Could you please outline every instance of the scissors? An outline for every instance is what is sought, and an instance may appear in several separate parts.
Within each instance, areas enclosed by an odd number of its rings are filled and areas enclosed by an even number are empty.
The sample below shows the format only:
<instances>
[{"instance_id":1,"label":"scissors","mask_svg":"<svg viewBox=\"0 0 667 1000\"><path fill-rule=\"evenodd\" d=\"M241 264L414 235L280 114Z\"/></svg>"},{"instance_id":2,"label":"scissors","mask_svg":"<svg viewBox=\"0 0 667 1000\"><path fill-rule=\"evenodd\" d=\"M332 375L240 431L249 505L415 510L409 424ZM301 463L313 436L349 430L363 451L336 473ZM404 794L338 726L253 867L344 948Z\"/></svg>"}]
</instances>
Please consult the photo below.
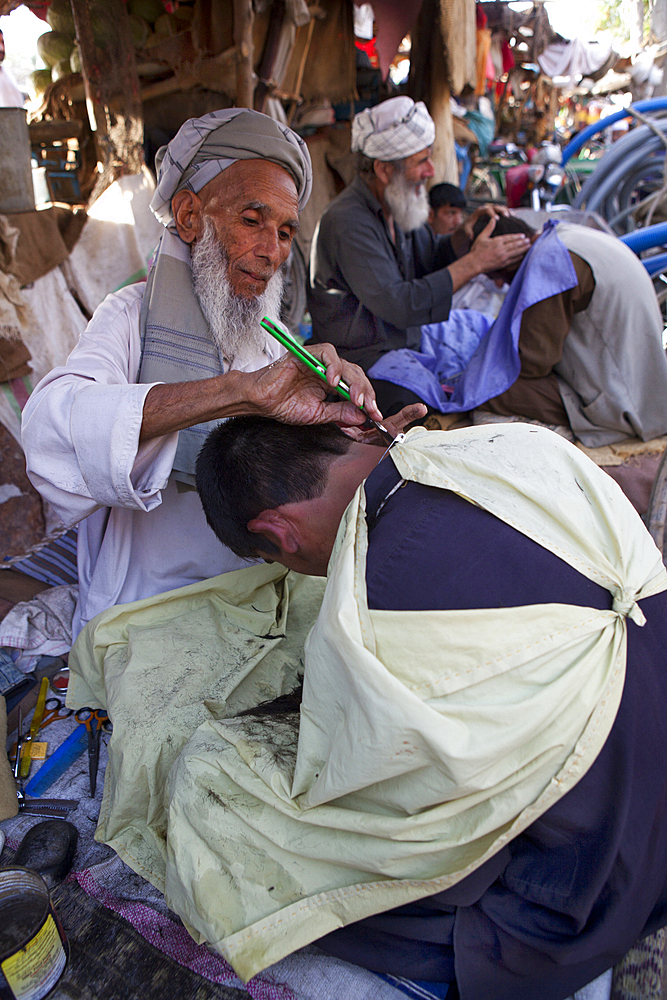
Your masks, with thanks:
<instances>
[{"instance_id":1,"label":"scissors","mask_svg":"<svg viewBox=\"0 0 667 1000\"><path fill-rule=\"evenodd\" d=\"M103 728L106 732L111 732L111 725L107 713L102 709L94 709L90 707L84 707L75 712L76 721L86 726L88 737L88 752L90 787L90 796L94 797L95 793L99 759L100 737Z\"/></svg>"},{"instance_id":2,"label":"scissors","mask_svg":"<svg viewBox=\"0 0 667 1000\"><path fill-rule=\"evenodd\" d=\"M45 710L40 727L40 731L53 722L58 721L62 719L67 718L73 714L73 710L66 708L62 701L54 696L45 701Z\"/></svg>"}]
</instances>

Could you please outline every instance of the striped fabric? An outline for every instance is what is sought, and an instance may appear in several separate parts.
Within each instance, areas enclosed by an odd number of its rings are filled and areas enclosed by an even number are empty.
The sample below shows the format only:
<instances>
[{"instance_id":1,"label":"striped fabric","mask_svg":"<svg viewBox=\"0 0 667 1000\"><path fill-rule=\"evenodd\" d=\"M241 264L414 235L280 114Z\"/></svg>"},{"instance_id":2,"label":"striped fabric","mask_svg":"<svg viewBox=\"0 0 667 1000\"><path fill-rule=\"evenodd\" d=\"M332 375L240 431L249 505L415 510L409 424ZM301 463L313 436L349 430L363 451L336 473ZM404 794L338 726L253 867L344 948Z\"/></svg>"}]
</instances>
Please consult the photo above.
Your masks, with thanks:
<instances>
[{"instance_id":1,"label":"striped fabric","mask_svg":"<svg viewBox=\"0 0 667 1000\"><path fill-rule=\"evenodd\" d=\"M12 568L51 586L67 585L77 583L78 578L76 553L77 545L77 527L75 526L57 537L35 545L29 552L21 556L6 559L0 568Z\"/></svg>"},{"instance_id":2,"label":"striped fabric","mask_svg":"<svg viewBox=\"0 0 667 1000\"><path fill-rule=\"evenodd\" d=\"M78 582L77 563L77 527L75 526L54 537L42 541L33 546L29 551L19 556L7 557L0 565L0 569L12 568L51 586L71 585ZM20 440L21 413L33 389L32 379L29 375L22 378L16 378L0 384L0 398L5 404L4 410L0 412L2 421L16 438Z\"/></svg>"},{"instance_id":3,"label":"striped fabric","mask_svg":"<svg viewBox=\"0 0 667 1000\"><path fill-rule=\"evenodd\" d=\"M378 977L409 997L414 998L414 1000L443 1000L450 995L450 984L446 983L431 982L410 980L390 975L377 973Z\"/></svg>"}]
</instances>

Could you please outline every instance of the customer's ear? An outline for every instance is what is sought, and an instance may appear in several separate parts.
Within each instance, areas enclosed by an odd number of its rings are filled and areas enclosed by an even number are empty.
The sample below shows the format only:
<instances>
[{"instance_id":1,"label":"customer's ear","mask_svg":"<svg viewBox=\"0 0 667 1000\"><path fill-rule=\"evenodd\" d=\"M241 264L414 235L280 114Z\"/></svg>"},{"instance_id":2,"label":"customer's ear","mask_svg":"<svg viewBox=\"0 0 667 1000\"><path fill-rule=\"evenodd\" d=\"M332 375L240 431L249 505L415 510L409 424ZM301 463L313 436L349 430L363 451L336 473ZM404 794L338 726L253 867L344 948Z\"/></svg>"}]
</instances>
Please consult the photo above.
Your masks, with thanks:
<instances>
[{"instance_id":1,"label":"customer's ear","mask_svg":"<svg viewBox=\"0 0 667 1000\"><path fill-rule=\"evenodd\" d=\"M298 530L292 520L280 511L275 509L263 511L247 523L247 527L250 532L258 534L272 542L283 554L293 554L299 551L299 541ZM258 539L258 548L261 552L261 543Z\"/></svg>"}]
</instances>

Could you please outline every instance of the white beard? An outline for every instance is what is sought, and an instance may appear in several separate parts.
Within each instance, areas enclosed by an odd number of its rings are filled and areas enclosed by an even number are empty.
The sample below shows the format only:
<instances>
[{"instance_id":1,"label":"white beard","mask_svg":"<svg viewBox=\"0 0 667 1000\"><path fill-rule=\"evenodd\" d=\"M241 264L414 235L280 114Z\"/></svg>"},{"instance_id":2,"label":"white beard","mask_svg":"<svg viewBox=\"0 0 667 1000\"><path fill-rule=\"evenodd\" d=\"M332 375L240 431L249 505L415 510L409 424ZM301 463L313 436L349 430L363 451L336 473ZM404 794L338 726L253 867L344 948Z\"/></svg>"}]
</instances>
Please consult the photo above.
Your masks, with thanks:
<instances>
[{"instance_id":1,"label":"white beard","mask_svg":"<svg viewBox=\"0 0 667 1000\"><path fill-rule=\"evenodd\" d=\"M404 174L399 168L394 174L384 190L383 196L395 222L403 232L408 233L422 226L427 221L429 213L429 204L426 189L422 183L417 191L414 185L407 181Z\"/></svg>"},{"instance_id":2,"label":"white beard","mask_svg":"<svg viewBox=\"0 0 667 1000\"><path fill-rule=\"evenodd\" d=\"M204 220L204 234L191 249L191 261L193 288L203 314L209 326L213 341L231 365L239 353L245 358L261 354L268 336L258 324L265 315L275 321L280 318L280 308L283 291L283 275L281 270L277 271L268 282L265 291L259 296L248 299L235 294L228 279L228 263L225 251L217 239L212 222L208 218Z\"/></svg>"}]
</instances>

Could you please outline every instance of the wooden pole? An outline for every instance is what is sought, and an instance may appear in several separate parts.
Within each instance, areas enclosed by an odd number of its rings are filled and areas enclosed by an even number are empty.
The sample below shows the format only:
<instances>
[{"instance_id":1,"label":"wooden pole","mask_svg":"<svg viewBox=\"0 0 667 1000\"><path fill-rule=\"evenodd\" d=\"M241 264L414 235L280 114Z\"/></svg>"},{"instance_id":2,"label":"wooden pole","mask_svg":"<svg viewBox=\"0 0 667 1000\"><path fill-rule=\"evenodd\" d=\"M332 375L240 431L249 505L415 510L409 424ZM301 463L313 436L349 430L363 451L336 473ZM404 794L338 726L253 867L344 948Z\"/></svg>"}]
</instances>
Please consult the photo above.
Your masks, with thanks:
<instances>
[{"instance_id":1,"label":"wooden pole","mask_svg":"<svg viewBox=\"0 0 667 1000\"><path fill-rule=\"evenodd\" d=\"M82 73L87 108L91 130L95 133L98 144L98 155L102 152L99 146L108 135L108 124L102 97L102 83L100 67L96 58L88 0L70 0L73 16L78 47L80 52ZM102 161L105 156L98 156Z\"/></svg>"},{"instance_id":2,"label":"wooden pole","mask_svg":"<svg viewBox=\"0 0 667 1000\"><path fill-rule=\"evenodd\" d=\"M409 84L410 96L416 101L425 101L436 127L436 135L433 147L433 159L435 170L434 184L444 181L458 185L459 177L454 142L452 116L450 105L451 93L445 56L445 47L442 35L439 4L434 0L424 0L412 38L411 62Z\"/></svg>"},{"instance_id":3,"label":"wooden pole","mask_svg":"<svg viewBox=\"0 0 667 1000\"><path fill-rule=\"evenodd\" d=\"M253 27L254 15L252 7L252 0L234 0L233 6L234 22L234 42L239 51L239 60L237 64L236 81L236 98L235 103L237 107L253 108L254 102L255 77L254 72L254 52L252 31Z\"/></svg>"}]
</instances>

